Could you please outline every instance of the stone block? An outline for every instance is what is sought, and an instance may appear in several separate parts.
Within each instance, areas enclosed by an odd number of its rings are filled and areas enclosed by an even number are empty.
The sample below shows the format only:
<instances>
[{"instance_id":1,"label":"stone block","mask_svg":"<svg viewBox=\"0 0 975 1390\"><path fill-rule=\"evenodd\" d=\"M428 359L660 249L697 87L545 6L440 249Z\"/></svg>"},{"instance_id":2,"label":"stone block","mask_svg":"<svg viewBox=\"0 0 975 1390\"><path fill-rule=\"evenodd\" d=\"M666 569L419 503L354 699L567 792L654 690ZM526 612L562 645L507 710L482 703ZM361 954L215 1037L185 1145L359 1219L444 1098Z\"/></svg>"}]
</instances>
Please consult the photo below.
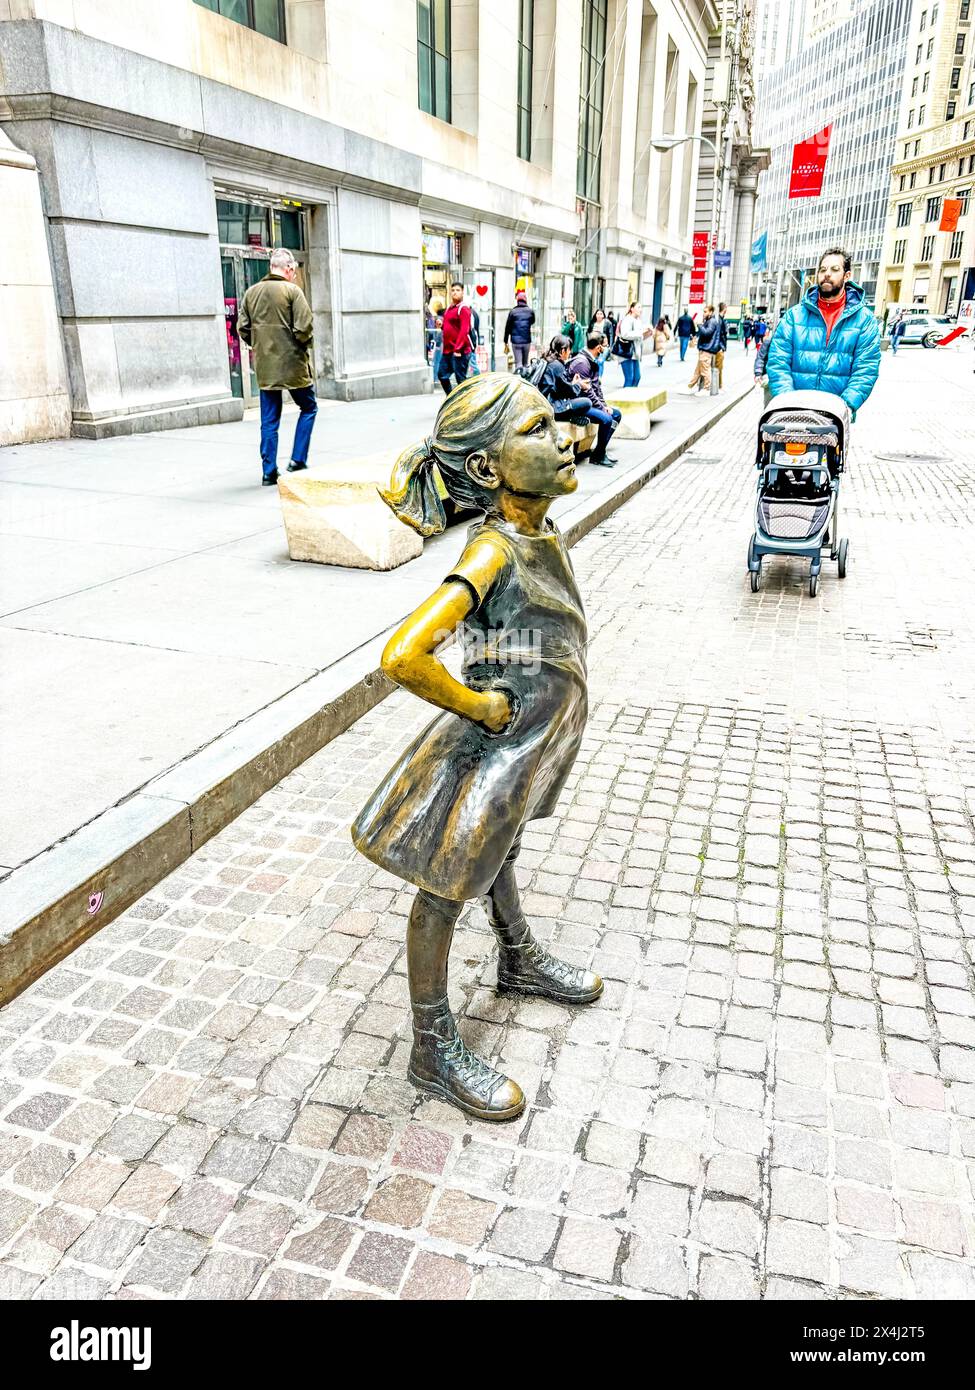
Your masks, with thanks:
<instances>
[{"instance_id":1,"label":"stone block","mask_svg":"<svg viewBox=\"0 0 975 1390\"><path fill-rule=\"evenodd\" d=\"M614 436L619 439L646 439L650 436L652 414L663 407L667 400L667 391L658 391L651 387L623 387L606 396L607 406L620 410L622 418Z\"/></svg>"},{"instance_id":2,"label":"stone block","mask_svg":"<svg viewBox=\"0 0 975 1390\"><path fill-rule=\"evenodd\" d=\"M422 537L399 521L377 494L377 479L357 461L348 466L349 481L309 473L281 478L278 485L283 517L291 559L375 570L389 570L420 556L423 548ZM388 482L388 470L381 481Z\"/></svg>"},{"instance_id":3,"label":"stone block","mask_svg":"<svg viewBox=\"0 0 975 1390\"><path fill-rule=\"evenodd\" d=\"M559 422L559 429L573 441L575 458L580 458L590 453L596 444L598 433L597 427L591 423L584 426Z\"/></svg>"}]
</instances>

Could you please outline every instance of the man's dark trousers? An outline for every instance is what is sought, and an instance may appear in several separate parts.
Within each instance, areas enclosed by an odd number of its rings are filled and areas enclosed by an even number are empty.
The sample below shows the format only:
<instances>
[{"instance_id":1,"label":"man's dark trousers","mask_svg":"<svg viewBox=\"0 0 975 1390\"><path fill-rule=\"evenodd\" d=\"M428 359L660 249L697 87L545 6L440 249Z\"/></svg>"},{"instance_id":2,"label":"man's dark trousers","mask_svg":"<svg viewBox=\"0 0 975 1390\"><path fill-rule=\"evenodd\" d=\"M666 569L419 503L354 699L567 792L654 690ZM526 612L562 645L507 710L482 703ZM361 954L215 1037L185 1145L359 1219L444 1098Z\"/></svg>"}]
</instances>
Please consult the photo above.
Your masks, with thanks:
<instances>
[{"instance_id":1,"label":"man's dark trousers","mask_svg":"<svg viewBox=\"0 0 975 1390\"><path fill-rule=\"evenodd\" d=\"M608 407L605 411L590 404L587 414L588 419L596 423L598 427L596 448L591 455L591 460L602 459L605 455L610 440L621 418L621 411L617 409Z\"/></svg>"},{"instance_id":2,"label":"man's dark trousers","mask_svg":"<svg viewBox=\"0 0 975 1390\"><path fill-rule=\"evenodd\" d=\"M260 389L261 428L261 455L264 477L273 477L277 471L277 457L279 426L282 412L283 393L281 389L272 390ZM289 394L301 412L296 425L291 457L293 463L306 466L312 430L317 413L316 395L314 386L289 388Z\"/></svg>"},{"instance_id":3,"label":"man's dark trousers","mask_svg":"<svg viewBox=\"0 0 975 1390\"><path fill-rule=\"evenodd\" d=\"M471 353L442 353L438 375L438 379L446 394L450 394L451 386L451 375L455 376L457 384L461 383L467 375Z\"/></svg>"}]
</instances>

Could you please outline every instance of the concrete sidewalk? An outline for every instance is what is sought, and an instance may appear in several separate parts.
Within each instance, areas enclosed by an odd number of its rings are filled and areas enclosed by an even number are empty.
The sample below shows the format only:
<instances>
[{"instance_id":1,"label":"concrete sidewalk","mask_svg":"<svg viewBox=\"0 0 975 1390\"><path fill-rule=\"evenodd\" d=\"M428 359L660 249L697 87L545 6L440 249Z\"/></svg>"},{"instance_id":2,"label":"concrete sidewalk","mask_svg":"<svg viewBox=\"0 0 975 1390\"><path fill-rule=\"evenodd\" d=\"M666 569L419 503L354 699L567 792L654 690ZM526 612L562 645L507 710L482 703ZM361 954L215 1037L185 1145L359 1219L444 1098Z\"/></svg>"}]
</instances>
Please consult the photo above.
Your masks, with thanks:
<instances>
[{"instance_id":1,"label":"concrete sidewalk","mask_svg":"<svg viewBox=\"0 0 975 1390\"><path fill-rule=\"evenodd\" d=\"M258 420L93 442L73 440L0 451L0 742L5 793L0 811L0 951L23 924L44 918L48 935L32 926L30 958L14 971L33 975L98 924L117 913L245 806L388 692L376 670L384 634L433 589L462 540L456 529L427 543L422 557L387 575L290 562L275 490L259 488ZM619 441L616 469L581 468L579 491L554 509L574 541L638 488L734 401L750 381L751 359L733 345L723 395L714 400L677 394L691 373L673 351L660 370L647 358L643 384L665 384L673 394L647 441ZM322 401L312 448L313 468L398 448L428 432L441 398L438 394L351 404ZM622 382L615 362L607 367L606 388ZM286 457L292 421L285 414L281 453ZM9 989L10 970L0 954L0 980Z\"/></svg>"}]
</instances>

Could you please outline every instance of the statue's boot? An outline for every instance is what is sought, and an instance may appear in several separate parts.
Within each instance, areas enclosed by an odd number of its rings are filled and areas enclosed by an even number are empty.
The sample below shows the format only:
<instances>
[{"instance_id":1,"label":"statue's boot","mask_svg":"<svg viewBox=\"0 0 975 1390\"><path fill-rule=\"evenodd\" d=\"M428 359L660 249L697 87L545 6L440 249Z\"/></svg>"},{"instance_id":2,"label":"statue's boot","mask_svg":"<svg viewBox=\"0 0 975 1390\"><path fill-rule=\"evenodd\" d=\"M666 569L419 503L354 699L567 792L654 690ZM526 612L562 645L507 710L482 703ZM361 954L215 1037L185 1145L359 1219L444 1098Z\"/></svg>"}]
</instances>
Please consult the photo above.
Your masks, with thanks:
<instances>
[{"instance_id":1,"label":"statue's boot","mask_svg":"<svg viewBox=\"0 0 975 1390\"><path fill-rule=\"evenodd\" d=\"M514 993L540 996L561 1003L578 1004L591 1002L601 995L604 987L602 979L593 972L569 964L553 956L536 941L522 912L514 870L514 862L521 844L516 841L487 896L488 915L499 946L497 989L500 994Z\"/></svg>"},{"instance_id":2,"label":"statue's boot","mask_svg":"<svg viewBox=\"0 0 975 1390\"><path fill-rule=\"evenodd\" d=\"M420 891L413 903L407 937L408 970L413 1011L414 1042L408 1070L409 1079L418 1087L482 1120L497 1121L516 1118L525 1108L525 1097L519 1085L489 1066L466 1047L459 1035L447 998L447 959L454 926L463 904Z\"/></svg>"}]
</instances>

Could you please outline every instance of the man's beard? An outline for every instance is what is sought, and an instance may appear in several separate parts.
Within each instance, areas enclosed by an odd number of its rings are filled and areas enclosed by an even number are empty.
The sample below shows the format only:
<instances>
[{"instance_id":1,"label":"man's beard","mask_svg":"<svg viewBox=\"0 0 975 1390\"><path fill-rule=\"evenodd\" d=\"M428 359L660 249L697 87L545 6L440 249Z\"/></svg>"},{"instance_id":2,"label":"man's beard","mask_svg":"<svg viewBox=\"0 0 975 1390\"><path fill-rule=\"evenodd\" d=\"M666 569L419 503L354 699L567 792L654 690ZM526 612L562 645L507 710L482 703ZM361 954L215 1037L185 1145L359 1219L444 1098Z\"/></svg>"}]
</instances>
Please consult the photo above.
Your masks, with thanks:
<instances>
[{"instance_id":1,"label":"man's beard","mask_svg":"<svg viewBox=\"0 0 975 1390\"><path fill-rule=\"evenodd\" d=\"M838 296L844 289L844 285L834 287L830 284L819 283L819 296L828 299Z\"/></svg>"}]
</instances>

